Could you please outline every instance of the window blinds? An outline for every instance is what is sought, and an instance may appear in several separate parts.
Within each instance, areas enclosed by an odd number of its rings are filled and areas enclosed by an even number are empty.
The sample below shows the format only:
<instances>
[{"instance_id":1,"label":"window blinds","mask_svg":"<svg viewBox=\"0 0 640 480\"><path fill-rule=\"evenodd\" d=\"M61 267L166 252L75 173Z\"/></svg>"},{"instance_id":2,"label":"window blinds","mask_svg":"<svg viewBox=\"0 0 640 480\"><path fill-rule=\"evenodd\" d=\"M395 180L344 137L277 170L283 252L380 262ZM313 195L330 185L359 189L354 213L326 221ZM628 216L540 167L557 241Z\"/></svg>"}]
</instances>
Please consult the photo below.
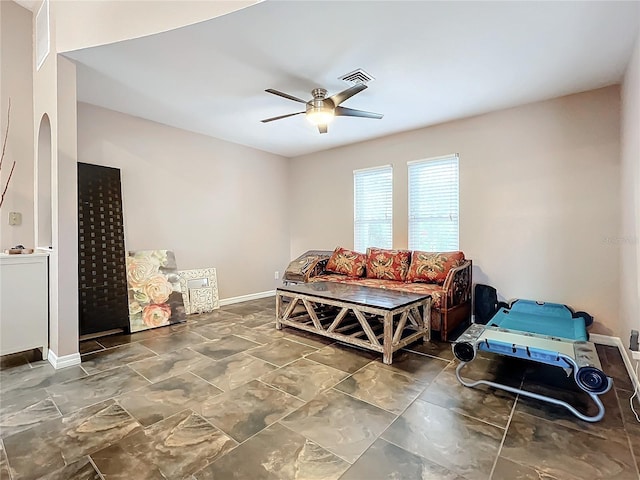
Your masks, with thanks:
<instances>
[{"instance_id":1,"label":"window blinds","mask_svg":"<svg viewBox=\"0 0 640 480\"><path fill-rule=\"evenodd\" d=\"M409 196L409 249L413 250L434 251L454 251L459 249L459 181L458 154L419 161L408 162Z\"/></svg>"},{"instance_id":2,"label":"window blinds","mask_svg":"<svg viewBox=\"0 0 640 480\"><path fill-rule=\"evenodd\" d=\"M392 166L386 166L354 171L354 250L364 253L368 247L392 248Z\"/></svg>"}]
</instances>

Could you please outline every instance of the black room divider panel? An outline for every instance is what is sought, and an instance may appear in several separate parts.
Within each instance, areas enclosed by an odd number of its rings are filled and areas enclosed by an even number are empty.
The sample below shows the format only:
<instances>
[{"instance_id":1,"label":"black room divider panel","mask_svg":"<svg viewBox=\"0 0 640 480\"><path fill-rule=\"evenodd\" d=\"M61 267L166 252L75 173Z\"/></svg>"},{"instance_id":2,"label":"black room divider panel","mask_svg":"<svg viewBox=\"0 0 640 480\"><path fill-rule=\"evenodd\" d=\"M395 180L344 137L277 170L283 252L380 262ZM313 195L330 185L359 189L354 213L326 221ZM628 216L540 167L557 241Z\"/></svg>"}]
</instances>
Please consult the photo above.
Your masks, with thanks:
<instances>
[{"instance_id":1,"label":"black room divider panel","mask_svg":"<svg viewBox=\"0 0 640 480\"><path fill-rule=\"evenodd\" d=\"M78 185L79 307L80 336L115 329L129 329L125 252L120 169L82 163L78 163Z\"/></svg>"}]
</instances>

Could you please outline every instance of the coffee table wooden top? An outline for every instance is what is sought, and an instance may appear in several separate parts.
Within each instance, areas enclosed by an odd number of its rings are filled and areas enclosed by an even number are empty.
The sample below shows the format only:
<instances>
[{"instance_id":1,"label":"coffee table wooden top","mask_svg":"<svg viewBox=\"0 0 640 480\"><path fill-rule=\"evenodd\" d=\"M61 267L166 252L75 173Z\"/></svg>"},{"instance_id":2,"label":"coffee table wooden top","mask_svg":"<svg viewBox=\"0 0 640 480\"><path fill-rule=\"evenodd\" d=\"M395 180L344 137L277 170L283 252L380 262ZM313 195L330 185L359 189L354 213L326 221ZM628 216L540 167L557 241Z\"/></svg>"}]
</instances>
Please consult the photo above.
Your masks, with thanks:
<instances>
[{"instance_id":1,"label":"coffee table wooden top","mask_svg":"<svg viewBox=\"0 0 640 480\"><path fill-rule=\"evenodd\" d=\"M354 304L378 308L385 310L394 310L428 298L429 294L420 294L356 285L345 284L333 282L315 282L309 283L281 286L276 289L280 292L286 292L309 295L321 299L336 300Z\"/></svg>"}]
</instances>

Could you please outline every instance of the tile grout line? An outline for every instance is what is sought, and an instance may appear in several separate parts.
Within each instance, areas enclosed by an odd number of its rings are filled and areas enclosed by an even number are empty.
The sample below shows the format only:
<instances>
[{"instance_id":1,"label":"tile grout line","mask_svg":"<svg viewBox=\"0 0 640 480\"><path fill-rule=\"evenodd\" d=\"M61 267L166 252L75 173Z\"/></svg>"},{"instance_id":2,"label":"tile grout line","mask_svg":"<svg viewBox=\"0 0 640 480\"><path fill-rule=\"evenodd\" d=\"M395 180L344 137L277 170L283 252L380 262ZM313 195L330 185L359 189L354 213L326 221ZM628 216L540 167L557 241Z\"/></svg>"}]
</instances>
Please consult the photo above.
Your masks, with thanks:
<instances>
[{"instance_id":1,"label":"tile grout line","mask_svg":"<svg viewBox=\"0 0 640 480\"><path fill-rule=\"evenodd\" d=\"M375 405L372 403L368 401L364 400L346 392L341 391L336 389L333 387L324 391L331 390L332 390L340 394L343 394L353 399L364 403L375 408L379 409L396 417L397 417L401 416L396 413L390 411L382 407ZM393 420L395 421L397 418Z\"/></svg>"},{"instance_id":2,"label":"tile grout line","mask_svg":"<svg viewBox=\"0 0 640 480\"><path fill-rule=\"evenodd\" d=\"M423 456L423 455L416 452L410 450L397 444L392 441L381 437L391 425L377 438L380 440L388 443L404 451L421 458L429 462L439 466L453 473L458 476L462 476L459 473L452 469L433 460Z\"/></svg>"},{"instance_id":3,"label":"tile grout line","mask_svg":"<svg viewBox=\"0 0 640 480\"><path fill-rule=\"evenodd\" d=\"M197 414L200 416L206 421L214 427L222 432L235 442L238 444L235 447L219 458L222 458L233 450L253 438L280 421L306 404L306 401L300 407L296 408L289 412L284 413L283 415L279 417L272 423L271 423L252 435L241 442L239 442L228 432L217 425L211 420L202 414ZM289 394L286 394L297 399L299 397L295 397ZM216 459L213 463L217 462L220 459ZM270 385L264 384L270 387Z\"/></svg>"},{"instance_id":4,"label":"tile grout line","mask_svg":"<svg viewBox=\"0 0 640 480\"><path fill-rule=\"evenodd\" d=\"M305 405L307 402L295 396L281 390L260 380L260 377L258 377L242 384L235 388L239 388L253 381L257 381L268 387L281 392L291 397L299 400L303 402L300 406L284 414L272 423L266 426L262 429L241 442L236 441L231 434L203 415L198 413L206 421L215 428L219 430L232 440L238 444L232 449L219 458L222 458L238 447L265 430L300 408ZM236 355L245 354L256 360L264 362L277 368L276 370L288 365L300 359L299 358L287 363L281 367L265 360L250 354L249 351L268 345L266 344L258 344L258 341L256 346L244 351L239 352L217 360L211 359L217 362ZM209 381L192 372L192 374L213 386L220 389L223 392L215 397L222 395L236 389L231 389L225 391ZM207 465L208 466L218 461L220 459L216 459L215 461ZM241 335L231 334L235 336L241 337ZM245 340L253 341L250 338Z\"/></svg>"},{"instance_id":5,"label":"tile grout line","mask_svg":"<svg viewBox=\"0 0 640 480\"><path fill-rule=\"evenodd\" d=\"M89 460L90 463L98 474L101 480L105 480L105 478L104 476L96 464L91 456L91 454L87 454L87 456Z\"/></svg>"},{"instance_id":6,"label":"tile grout line","mask_svg":"<svg viewBox=\"0 0 640 480\"><path fill-rule=\"evenodd\" d=\"M504 428L504 433L495 458L490 472L489 479L493 477L498 460L500 457L509 429L512 419L515 413L516 407L520 398L520 394L517 394L508 419L506 424ZM520 383L520 387L522 387L524 382L524 376Z\"/></svg>"},{"instance_id":7,"label":"tile grout line","mask_svg":"<svg viewBox=\"0 0 640 480\"><path fill-rule=\"evenodd\" d=\"M295 434L300 435L308 441L312 442L336 457L342 460L348 464L350 468L357 460L357 459L351 462L337 453L334 452L330 449L321 443L317 441L312 439L301 433L296 431L289 427L279 422L279 425ZM369 449L371 445L370 445L365 449L365 453ZM364 453L364 452L358 456L358 460ZM374 441L378 439L378 436Z\"/></svg>"},{"instance_id":8,"label":"tile grout line","mask_svg":"<svg viewBox=\"0 0 640 480\"><path fill-rule=\"evenodd\" d=\"M105 398L101 399L75 409L65 414L62 413L54 398L47 389L49 387L45 387L45 390L60 413L61 413L62 417L73 414L79 411L97 404L111 400L115 400L117 396L120 396L130 392L133 392L138 390L150 386L148 385L144 385L139 387L119 393L118 395ZM52 386L62 385L66 383L84 379L88 378L95 375L103 373L104 372L96 372L95 374L91 374L86 377L81 377L77 379L73 379ZM127 364L115 368L128 368L133 371L134 374L139 375L146 380L150 381L144 377L134 370ZM115 369L104 370L107 372ZM153 384L151 381L149 384Z\"/></svg>"},{"instance_id":9,"label":"tile grout line","mask_svg":"<svg viewBox=\"0 0 640 480\"><path fill-rule=\"evenodd\" d=\"M430 354L423 352L418 351L409 349L406 347L402 347L399 351L403 352L407 352L426 357L440 360L445 361L449 363L453 360L449 359Z\"/></svg>"},{"instance_id":10,"label":"tile grout line","mask_svg":"<svg viewBox=\"0 0 640 480\"><path fill-rule=\"evenodd\" d=\"M292 411L296 411L307 403L307 401L295 395L289 393L273 385L267 383L259 378L255 379L251 381L256 381L268 387L278 391L303 402L303 405L302 405L294 410Z\"/></svg>"},{"instance_id":11,"label":"tile grout line","mask_svg":"<svg viewBox=\"0 0 640 480\"><path fill-rule=\"evenodd\" d=\"M220 394L225 393L228 392L224 390L217 385L206 379L195 373L191 371L189 371L189 373L202 380L208 384L220 390L221 390L222 393L217 395L222 395ZM227 391L231 391L231 388L230 390Z\"/></svg>"},{"instance_id":12,"label":"tile grout line","mask_svg":"<svg viewBox=\"0 0 640 480\"><path fill-rule=\"evenodd\" d=\"M347 376L340 381L342 381L351 376L352 374L344 371L332 366L323 364L317 361L310 359L306 357L303 357L298 360L305 360L316 365L318 365L333 370L342 374L346 375Z\"/></svg>"},{"instance_id":13,"label":"tile grout line","mask_svg":"<svg viewBox=\"0 0 640 480\"><path fill-rule=\"evenodd\" d=\"M128 415L143 429L141 430L145 430L146 427L130 412L123 406L117 398L118 397L112 397L108 400L113 400L113 402L117 405ZM180 413L185 410L181 410L181 411L176 413ZM127 436L131 435L131 432L127 435ZM125 437L122 438L126 438L126 435Z\"/></svg>"},{"instance_id":14,"label":"tile grout line","mask_svg":"<svg viewBox=\"0 0 640 480\"><path fill-rule=\"evenodd\" d=\"M636 457L633 446L631 438L631 433L627 430L626 426L626 422L623 414L621 397L619 396L619 392L614 387L614 394L616 398L620 411L622 423L622 428L627 438L627 442L630 450L632 461L635 466L638 477L640 480L640 456Z\"/></svg>"},{"instance_id":15,"label":"tile grout line","mask_svg":"<svg viewBox=\"0 0 640 480\"><path fill-rule=\"evenodd\" d=\"M506 430L506 426L501 426L501 425L488 421L488 420L476 417L466 412L459 411L454 411L448 408L432 402L428 400L420 399L421 401L444 408L454 413L470 419L472 419L491 426ZM437 379L441 376L449 365L455 366L456 359L449 362L438 374L433 380L427 387L426 391L431 385L435 384ZM517 393L512 408L513 413L516 403L516 399L520 397ZM520 381L520 387L521 389L524 381L524 376ZM506 425L508 425L510 418L509 416ZM471 388L469 387L465 386L465 388Z\"/></svg>"},{"instance_id":16,"label":"tile grout line","mask_svg":"<svg viewBox=\"0 0 640 480\"><path fill-rule=\"evenodd\" d=\"M47 393L48 399L49 397L56 408L56 409L60 415L60 417L58 418L63 418L64 416L61 411L57 404L53 398L53 397L45 388L45 392Z\"/></svg>"},{"instance_id":17,"label":"tile grout line","mask_svg":"<svg viewBox=\"0 0 640 480\"><path fill-rule=\"evenodd\" d=\"M14 476L11 467L9 459L9 455L7 453L6 447L4 443L4 439L0 437L0 444L2 447L2 451L4 454L6 461L7 469L9 474L10 480L12 480Z\"/></svg>"},{"instance_id":18,"label":"tile grout line","mask_svg":"<svg viewBox=\"0 0 640 480\"><path fill-rule=\"evenodd\" d=\"M632 461L635 466L636 470L637 475L638 473L638 478L640 478L640 465L639 467L640 459L636 458L631 440L630 434L629 433L625 431L627 439L628 444L630 449Z\"/></svg>"}]
</instances>

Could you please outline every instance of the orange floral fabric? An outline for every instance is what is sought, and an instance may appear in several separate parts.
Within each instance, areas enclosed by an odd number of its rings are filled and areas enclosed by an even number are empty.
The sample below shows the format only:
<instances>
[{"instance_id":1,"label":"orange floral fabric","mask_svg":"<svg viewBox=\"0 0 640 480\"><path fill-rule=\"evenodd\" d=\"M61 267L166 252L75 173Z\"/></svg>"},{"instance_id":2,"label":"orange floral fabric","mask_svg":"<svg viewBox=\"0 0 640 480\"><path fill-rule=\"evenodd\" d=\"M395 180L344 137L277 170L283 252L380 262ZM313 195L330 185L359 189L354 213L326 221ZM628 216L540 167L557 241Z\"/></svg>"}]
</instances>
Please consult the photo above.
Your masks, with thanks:
<instances>
[{"instance_id":1,"label":"orange floral fabric","mask_svg":"<svg viewBox=\"0 0 640 480\"><path fill-rule=\"evenodd\" d=\"M420 282L433 283L441 285L444 283L449 272L453 268L462 264L465 260L463 252L459 251L453 252L431 252L413 251L411 263L407 277L407 282Z\"/></svg>"},{"instance_id":2,"label":"orange floral fabric","mask_svg":"<svg viewBox=\"0 0 640 480\"><path fill-rule=\"evenodd\" d=\"M346 275L350 277L361 277L365 275L366 261L366 255L361 253L339 247L337 247L334 251L327 264L326 271Z\"/></svg>"},{"instance_id":3,"label":"orange floral fabric","mask_svg":"<svg viewBox=\"0 0 640 480\"><path fill-rule=\"evenodd\" d=\"M390 250L374 248L368 248L367 253L366 274L367 278L377 279L394 280L403 282L406 280L410 262L411 252L406 250Z\"/></svg>"}]
</instances>

